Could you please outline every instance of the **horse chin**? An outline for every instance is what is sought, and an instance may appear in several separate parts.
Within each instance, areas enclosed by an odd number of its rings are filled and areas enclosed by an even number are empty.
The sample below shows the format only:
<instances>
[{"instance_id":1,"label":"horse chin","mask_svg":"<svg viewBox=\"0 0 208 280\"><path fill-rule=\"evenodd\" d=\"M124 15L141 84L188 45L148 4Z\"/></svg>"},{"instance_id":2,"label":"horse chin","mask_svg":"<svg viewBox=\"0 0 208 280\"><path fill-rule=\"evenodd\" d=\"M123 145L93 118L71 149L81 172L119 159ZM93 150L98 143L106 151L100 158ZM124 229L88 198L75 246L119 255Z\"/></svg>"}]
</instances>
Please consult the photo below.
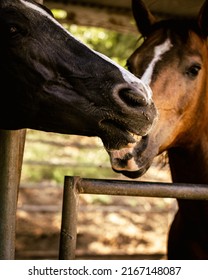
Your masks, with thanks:
<instances>
[{"instance_id":1,"label":"horse chin","mask_svg":"<svg viewBox=\"0 0 208 280\"><path fill-rule=\"evenodd\" d=\"M113 170L118 173L122 173L124 176L134 179L132 178L137 178L141 176L147 171L151 164L151 159L146 158L143 154L146 151L149 137L148 136L144 136L142 137L137 137L137 141L133 143L130 143L126 146L125 147L118 150L114 150L108 151L108 155L109 154L112 167Z\"/></svg>"},{"instance_id":2,"label":"horse chin","mask_svg":"<svg viewBox=\"0 0 208 280\"><path fill-rule=\"evenodd\" d=\"M145 175L145 173L149 167L148 165L147 167L143 168L139 169L141 170L133 171L121 171L121 170L119 171L112 168L116 173L120 173L127 177L131 179L135 179L141 177L144 173Z\"/></svg>"}]
</instances>

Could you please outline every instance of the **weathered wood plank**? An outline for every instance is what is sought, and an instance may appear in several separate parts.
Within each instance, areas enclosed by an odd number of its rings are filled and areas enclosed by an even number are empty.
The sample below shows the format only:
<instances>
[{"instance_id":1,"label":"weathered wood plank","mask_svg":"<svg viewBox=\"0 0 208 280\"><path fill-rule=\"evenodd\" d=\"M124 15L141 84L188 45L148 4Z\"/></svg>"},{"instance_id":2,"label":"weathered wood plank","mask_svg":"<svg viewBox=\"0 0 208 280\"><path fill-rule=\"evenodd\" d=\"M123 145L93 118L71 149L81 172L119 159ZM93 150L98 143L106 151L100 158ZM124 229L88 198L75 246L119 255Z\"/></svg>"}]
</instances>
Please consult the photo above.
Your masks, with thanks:
<instances>
[{"instance_id":1,"label":"weathered wood plank","mask_svg":"<svg viewBox=\"0 0 208 280\"><path fill-rule=\"evenodd\" d=\"M69 24L74 24L86 26L102 27L120 32L127 33L129 32L134 33L138 33L133 20L131 9L131 0L75 0L77 1L69 0L45 0L45 4L48 8L53 9L63 9L67 11L67 18L61 23L66 22ZM177 0L173 1L161 0L144 0L144 1L150 9L156 16L164 18L169 17L191 17L197 14L201 6L204 1L202 0L194 1L196 0Z\"/></svg>"},{"instance_id":2,"label":"weathered wood plank","mask_svg":"<svg viewBox=\"0 0 208 280\"><path fill-rule=\"evenodd\" d=\"M130 9L126 10L109 9L108 7L92 6L85 5L83 6L72 4L66 4L49 1L47 1L46 6L51 9L62 9L67 11L67 18L63 20L60 20L61 23L76 24L81 26L100 27L125 33L129 33L129 32L133 33L138 34L136 27L135 27L133 19L131 21L132 14Z\"/></svg>"},{"instance_id":3,"label":"weathered wood plank","mask_svg":"<svg viewBox=\"0 0 208 280\"><path fill-rule=\"evenodd\" d=\"M162 0L143 0L148 7L155 13L171 15L180 15L184 16L189 15L187 16L196 14L204 1L205 0L176 0L172 1ZM67 5L77 5L81 7L86 6L105 8L117 8L117 10L122 9L130 10L131 8L131 0L113 0L115 1L109 0L51 0L45 0L46 5L50 2L58 3L59 4L61 3Z\"/></svg>"}]
</instances>

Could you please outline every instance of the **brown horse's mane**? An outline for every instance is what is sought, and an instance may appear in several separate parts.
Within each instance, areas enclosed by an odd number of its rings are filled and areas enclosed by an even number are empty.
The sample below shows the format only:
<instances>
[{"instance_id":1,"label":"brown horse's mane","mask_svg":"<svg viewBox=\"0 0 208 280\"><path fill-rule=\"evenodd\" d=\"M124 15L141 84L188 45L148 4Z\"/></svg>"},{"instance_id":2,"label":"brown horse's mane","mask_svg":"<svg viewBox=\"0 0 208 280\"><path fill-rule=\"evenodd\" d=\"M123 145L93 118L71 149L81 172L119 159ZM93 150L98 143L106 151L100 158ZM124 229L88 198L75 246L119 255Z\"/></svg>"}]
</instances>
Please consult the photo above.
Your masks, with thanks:
<instances>
[{"instance_id":1,"label":"brown horse's mane","mask_svg":"<svg viewBox=\"0 0 208 280\"><path fill-rule=\"evenodd\" d=\"M189 32L192 31L199 35L203 37L203 35L195 18L191 18L187 19L188 18L183 19L177 18L176 19L172 18L173 19L168 19L157 22L151 25L150 29L149 30L148 35L157 31L158 30L163 30L164 37L169 37L174 40L175 36L179 36L183 43L188 41L189 36Z\"/></svg>"}]
</instances>

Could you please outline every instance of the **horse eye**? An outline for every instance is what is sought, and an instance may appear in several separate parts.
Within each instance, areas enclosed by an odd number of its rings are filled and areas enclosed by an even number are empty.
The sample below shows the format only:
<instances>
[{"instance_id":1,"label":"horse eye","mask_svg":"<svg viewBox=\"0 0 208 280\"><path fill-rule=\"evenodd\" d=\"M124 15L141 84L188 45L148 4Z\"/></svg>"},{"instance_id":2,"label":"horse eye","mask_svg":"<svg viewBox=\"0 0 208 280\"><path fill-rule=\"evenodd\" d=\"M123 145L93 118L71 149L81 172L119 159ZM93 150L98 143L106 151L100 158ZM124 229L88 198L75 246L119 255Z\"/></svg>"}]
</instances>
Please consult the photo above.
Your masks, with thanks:
<instances>
[{"instance_id":1,"label":"horse eye","mask_svg":"<svg viewBox=\"0 0 208 280\"><path fill-rule=\"evenodd\" d=\"M195 78L198 74L201 69L201 66L198 64L194 64L196 65L193 65L189 68L188 69L186 72L187 75L191 78Z\"/></svg>"},{"instance_id":2,"label":"horse eye","mask_svg":"<svg viewBox=\"0 0 208 280\"><path fill-rule=\"evenodd\" d=\"M17 32L17 28L18 27L12 26L10 28L10 33L12 34Z\"/></svg>"},{"instance_id":3,"label":"horse eye","mask_svg":"<svg viewBox=\"0 0 208 280\"><path fill-rule=\"evenodd\" d=\"M10 26L9 29L9 33L12 35L17 33L18 31L16 26Z\"/></svg>"},{"instance_id":4,"label":"horse eye","mask_svg":"<svg viewBox=\"0 0 208 280\"><path fill-rule=\"evenodd\" d=\"M12 25L10 26L9 26L8 30L10 38L14 38L23 33L20 29L21 28L16 27L18 26Z\"/></svg>"}]
</instances>

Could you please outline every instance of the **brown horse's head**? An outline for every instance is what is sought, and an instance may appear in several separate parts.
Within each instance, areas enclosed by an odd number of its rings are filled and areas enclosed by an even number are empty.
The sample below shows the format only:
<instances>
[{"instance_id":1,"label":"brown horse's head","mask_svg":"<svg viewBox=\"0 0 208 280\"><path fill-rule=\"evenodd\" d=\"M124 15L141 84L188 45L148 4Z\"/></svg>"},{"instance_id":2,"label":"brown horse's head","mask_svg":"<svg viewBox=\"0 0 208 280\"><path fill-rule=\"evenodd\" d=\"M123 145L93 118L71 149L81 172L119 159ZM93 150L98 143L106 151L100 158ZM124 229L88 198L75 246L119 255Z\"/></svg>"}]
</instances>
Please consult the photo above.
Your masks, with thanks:
<instances>
[{"instance_id":1,"label":"brown horse's head","mask_svg":"<svg viewBox=\"0 0 208 280\"><path fill-rule=\"evenodd\" d=\"M157 21L141 0L133 0L133 13L139 30L142 35L144 40L140 47L130 56L127 63L130 71L150 86L153 92L153 99L159 114L158 119L150 133L142 138L132 149L132 153L125 153L125 151L112 155L112 165L115 170L122 173L127 176L132 178L140 176L148 169L152 162L153 158L164 151L174 147L182 147L191 148L198 140L207 122L208 98L208 84L207 80L208 74L208 47L207 43L208 29L208 0L201 9L197 19L171 20L167 20Z\"/></svg>"}]
</instances>

